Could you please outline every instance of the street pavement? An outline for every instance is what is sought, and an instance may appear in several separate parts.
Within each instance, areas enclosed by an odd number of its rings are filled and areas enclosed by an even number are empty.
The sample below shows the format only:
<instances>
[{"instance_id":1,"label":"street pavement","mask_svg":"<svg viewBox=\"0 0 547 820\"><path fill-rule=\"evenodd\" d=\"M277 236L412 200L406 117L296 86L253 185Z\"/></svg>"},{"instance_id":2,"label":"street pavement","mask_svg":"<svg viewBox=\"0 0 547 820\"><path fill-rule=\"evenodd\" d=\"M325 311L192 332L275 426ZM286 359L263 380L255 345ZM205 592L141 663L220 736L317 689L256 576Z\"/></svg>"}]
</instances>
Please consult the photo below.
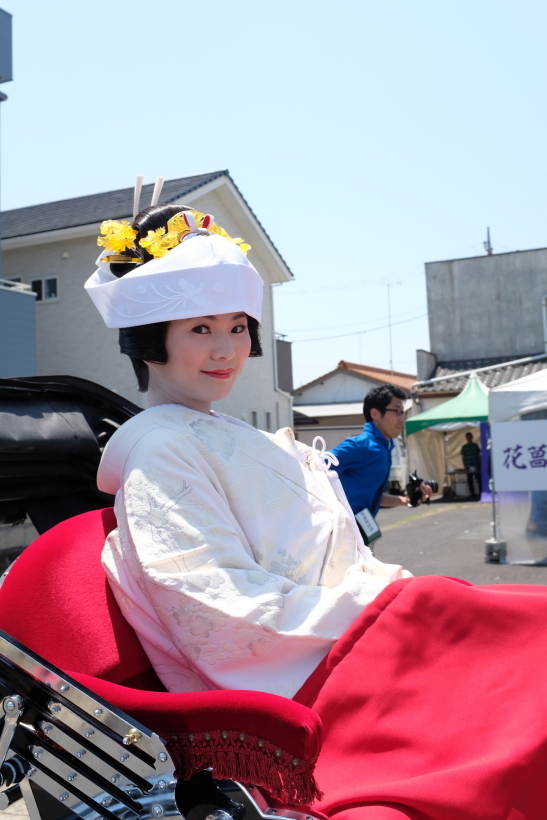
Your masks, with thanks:
<instances>
[{"instance_id":1,"label":"street pavement","mask_svg":"<svg viewBox=\"0 0 547 820\"><path fill-rule=\"evenodd\" d=\"M379 511L377 521L382 532L382 538L375 542L374 555L383 562L400 564L414 575L441 575L461 578L476 584L547 584L547 566L523 566L492 564L485 563L485 541L492 537L491 522L491 504L478 502L451 502L434 501L429 505L424 505L417 508L400 507L384 508Z\"/></svg>"}]
</instances>

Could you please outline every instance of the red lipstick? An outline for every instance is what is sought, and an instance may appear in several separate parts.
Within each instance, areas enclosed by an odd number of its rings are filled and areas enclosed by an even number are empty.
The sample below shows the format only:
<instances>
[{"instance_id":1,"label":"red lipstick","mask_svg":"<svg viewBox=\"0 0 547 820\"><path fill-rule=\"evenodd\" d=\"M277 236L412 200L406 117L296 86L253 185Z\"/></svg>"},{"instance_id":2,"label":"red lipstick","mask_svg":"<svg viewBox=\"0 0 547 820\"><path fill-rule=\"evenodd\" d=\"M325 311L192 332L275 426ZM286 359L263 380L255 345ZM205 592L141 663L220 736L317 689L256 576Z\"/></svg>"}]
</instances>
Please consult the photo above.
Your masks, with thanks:
<instances>
[{"instance_id":1,"label":"red lipstick","mask_svg":"<svg viewBox=\"0 0 547 820\"><path fill-rule=\"evenodd\" d=\"M219 379L226 379L230 377L233 371L233 367L228 369L221 369L208 371L202 370L201 372L206 375Z\"/></svg>"}]
</instances>

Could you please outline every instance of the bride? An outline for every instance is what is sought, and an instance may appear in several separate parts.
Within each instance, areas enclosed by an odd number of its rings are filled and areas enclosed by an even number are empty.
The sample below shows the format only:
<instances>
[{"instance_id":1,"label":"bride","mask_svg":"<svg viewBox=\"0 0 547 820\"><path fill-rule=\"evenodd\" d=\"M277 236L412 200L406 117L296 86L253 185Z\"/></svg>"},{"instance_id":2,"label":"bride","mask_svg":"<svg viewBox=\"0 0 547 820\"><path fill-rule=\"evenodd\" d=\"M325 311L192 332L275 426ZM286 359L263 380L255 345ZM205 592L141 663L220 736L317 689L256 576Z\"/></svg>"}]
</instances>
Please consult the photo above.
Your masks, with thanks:
<instances>
[{"instance_id":1,"label":"bride","mask_svg":"<svg viewBox=\"0 0 547 820\"><path fill-rule=\"evenodd\" d=\"M314 809L346 818L458 818L545 818L547 799L542 784L547 765L547 701L543 689L547 598L542 587L474 587L450 578L412 578L402 567L380 563L364 544L332 464L334 456L296 441L289 427L270 435L212 409L212 403L229 395L249 356L261 356L259 328L263 282L245 255L249 247L229 237L212 217L181 206L155 204L137 214L132 223L104 222L99 242L104 248L96 271L85 286L108 327L119 327L121 351L130 356L142 392L147 392L147 409L123 425L108 442L98 474L99 489L116 495L117 528L107 537L102 563L120 608L138 636L165 688L178 692L218 689L260 690L300 700L320 713L327 733L316 773L326 796Z\"/></svg>"}]
</instances>

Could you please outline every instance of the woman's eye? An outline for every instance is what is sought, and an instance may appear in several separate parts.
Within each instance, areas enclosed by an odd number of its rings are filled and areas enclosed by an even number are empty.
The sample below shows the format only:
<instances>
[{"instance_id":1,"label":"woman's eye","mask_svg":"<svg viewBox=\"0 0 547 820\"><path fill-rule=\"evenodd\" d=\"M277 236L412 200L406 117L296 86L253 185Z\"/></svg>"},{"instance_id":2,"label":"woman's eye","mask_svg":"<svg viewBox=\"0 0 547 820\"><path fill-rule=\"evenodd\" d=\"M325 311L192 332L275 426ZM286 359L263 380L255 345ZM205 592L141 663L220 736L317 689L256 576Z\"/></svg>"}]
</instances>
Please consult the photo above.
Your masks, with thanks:
<instances>
[{"instance_id":1,"label":"woman's eye","mask_svg":"<svg viewBox=\"0 0 547 820\"><path fill-rule=\"evenodd\" d=\"M247 326L245 325L238 325L234 327L231 332L234 333L243 333L247 328Z\"/></svg>"},{"instance_id":2,"label":"woman's eye","mask_svg":"<svg viewBox=\"0 0 547 820\"><path fill-rule=\"evenodd\" d=\"M192 328L192 332L199 334L205 334L209 332L209 328L205 325L199 325Z\"/></svg>"}]
</instances>

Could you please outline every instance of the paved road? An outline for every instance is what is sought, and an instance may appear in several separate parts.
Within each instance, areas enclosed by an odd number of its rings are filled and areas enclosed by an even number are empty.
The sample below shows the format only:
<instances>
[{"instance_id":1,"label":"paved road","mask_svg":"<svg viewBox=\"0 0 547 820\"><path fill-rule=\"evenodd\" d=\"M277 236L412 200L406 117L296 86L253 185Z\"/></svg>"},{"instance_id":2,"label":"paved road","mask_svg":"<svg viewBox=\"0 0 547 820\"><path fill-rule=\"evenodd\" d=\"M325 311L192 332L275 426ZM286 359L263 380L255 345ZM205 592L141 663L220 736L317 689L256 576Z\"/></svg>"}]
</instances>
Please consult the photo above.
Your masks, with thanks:
<instances>
[{"instance_id":1,"label":"paved road","mask_svg":"<svg viewBox=\"0 0 547 820\"><path fill-rule=\"evenodd\" d=\"M458 577L479 584L513 583L526 584L547 584L547 567L535 567L489 564L484 562L485 540L491 537L491 504L467 502L455 503L432 502L430 505L412 509L404 507L385 508L380 510L377 520L382 532L382 538L376 542L375 555L384 562L399 563L415 575L444 575Z\"/></svg>"}]
</instances>

